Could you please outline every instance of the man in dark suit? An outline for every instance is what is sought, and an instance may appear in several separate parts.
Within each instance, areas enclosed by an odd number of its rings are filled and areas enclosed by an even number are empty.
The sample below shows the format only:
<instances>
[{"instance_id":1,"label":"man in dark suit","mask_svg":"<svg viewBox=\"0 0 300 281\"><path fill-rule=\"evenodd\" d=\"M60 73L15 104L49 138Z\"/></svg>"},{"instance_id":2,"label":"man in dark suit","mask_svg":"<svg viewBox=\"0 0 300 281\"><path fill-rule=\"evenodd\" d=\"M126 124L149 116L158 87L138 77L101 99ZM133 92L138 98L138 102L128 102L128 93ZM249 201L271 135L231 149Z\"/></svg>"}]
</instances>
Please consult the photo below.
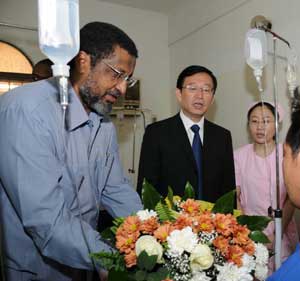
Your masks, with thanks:
<instances>
[{"instance_id":1,"label":"man in dark suit","mask_svg":"<svg viewBox=\"0 0 300 281\"><path fill-rule=\"evenodd\" d=\"M235 183L234 166L231 133L227 130L205 119L205 114L213 102L215 93L217 86L217 80L211 71L204 67L196 65L188 67L182 71L178 78L177 82L176 97L181 108L181 112L170 118L152 124L147 127L144 136L142 145L140 158L137 190L140 194L144 177L148 181L165 197L168 191L168 186L171 186L175 195L183 195L186 182L189 181L194 188L197 198L209 201L214 202L223 194L235 188Z\"/></svg>"}]
</instances>

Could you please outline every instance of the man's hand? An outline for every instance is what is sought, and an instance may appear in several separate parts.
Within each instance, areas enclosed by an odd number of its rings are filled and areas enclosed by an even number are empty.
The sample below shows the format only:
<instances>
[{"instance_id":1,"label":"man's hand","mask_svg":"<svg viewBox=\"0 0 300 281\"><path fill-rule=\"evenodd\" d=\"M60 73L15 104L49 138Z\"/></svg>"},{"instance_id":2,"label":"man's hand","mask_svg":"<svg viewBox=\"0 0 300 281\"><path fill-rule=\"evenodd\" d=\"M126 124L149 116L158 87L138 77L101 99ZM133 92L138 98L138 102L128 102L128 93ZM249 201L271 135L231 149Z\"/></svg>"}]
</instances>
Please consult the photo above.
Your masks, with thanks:
<instances>
[{"instance_id":1,"label":"man's hand","mask_svg":"<svg viewBox=\"0 0 300 281\"><path fill-rule=\"evenodd\" d=\"M100 281L107 281L108 279L108 272L106 270L102 269L100 269L99 274Z\"/></svg>"}]
</instances>

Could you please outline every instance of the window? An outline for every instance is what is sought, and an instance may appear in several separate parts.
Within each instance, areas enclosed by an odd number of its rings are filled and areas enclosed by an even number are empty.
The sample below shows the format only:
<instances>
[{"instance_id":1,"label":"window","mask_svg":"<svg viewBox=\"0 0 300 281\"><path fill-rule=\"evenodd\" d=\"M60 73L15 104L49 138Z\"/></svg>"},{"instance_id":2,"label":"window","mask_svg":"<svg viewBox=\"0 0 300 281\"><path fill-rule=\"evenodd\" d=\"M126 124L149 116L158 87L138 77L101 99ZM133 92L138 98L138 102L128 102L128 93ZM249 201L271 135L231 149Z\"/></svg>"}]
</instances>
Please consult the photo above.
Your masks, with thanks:
<instances>
[{"instance_id":1,"label":"window","mask_svg":"<svg viewBox=\"0 0 300 281\"><path fill-rule=\"evenodd\" d=\"M28 57L18 48L4 41L0 41L0 95L7 91L11 89L32 81L32 63Z\"/></svg>"}]
</instances>

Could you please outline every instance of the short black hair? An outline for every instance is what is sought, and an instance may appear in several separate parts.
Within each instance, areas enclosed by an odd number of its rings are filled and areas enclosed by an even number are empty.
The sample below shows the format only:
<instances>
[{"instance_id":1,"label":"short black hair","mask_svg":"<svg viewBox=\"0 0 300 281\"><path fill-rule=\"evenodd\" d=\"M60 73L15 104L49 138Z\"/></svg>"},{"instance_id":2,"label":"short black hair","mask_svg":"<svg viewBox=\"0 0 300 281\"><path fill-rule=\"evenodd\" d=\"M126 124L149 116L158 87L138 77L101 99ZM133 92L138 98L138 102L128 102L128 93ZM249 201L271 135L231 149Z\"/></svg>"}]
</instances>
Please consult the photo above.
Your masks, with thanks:
<instances>
[{"instance_id":1,"label":"short black hair","mask_svg":"<svg viewBox=\"0 0 300 281\"><path fill-rule=\"evenodd\" d=\"M177 80L176 87L181 90L183 86L185 78L193 75L199 73L205 73L209 75L212 79L213 83L214 93L215 93L217 86L217 80L213 73L208 69L205 67L198 65L193 65L186 67L179 75Z\"/></svg>"},{"instance_id":2,"label":"short black hair","mask_svg":"<svg viewBox=\"0 0 300 281\"><path fill-rule=\"evenodd\" d=\"M44 59L39 61L33 66L32 71L32 77L33 81L36 81L50 78L52 75L52 70L51 65L52 67L53 63L50 59Z\"/></svg>"},{"instance_id":3,"label":"short black hair","mask_svg":"<svg viewBox=\"0 0 300 281\"><path fill-rule=\"evenodd\" d=\"M138 51L135 44L131 38L123 31L117 27L111 24L103 22L90 22L81 28L80 33L80 51L83 51L92 56L91 57L92 66L96 65L97 61L108 57L113 54L116 46L120 46L121 48L126 50L128 53L136 58L138 57ZM72 68L73 62L70 63Z\"/></svg>"},{"instance_id":4,"label":"short black hair","mask_svg":"<svg viewBox=\"0 0 300 281\"><path fill-rule=\"evenodd\" d=\"M49 67L50 69L53 64L53 62L49 59L43 59L39 61L33 66L33 69L39 65L45 65Z\"/></svg>"},{"instance_id":5,"label":"short black hair","mask_svg":"<svg viewBox=\"0 0 300 281\"><path fill-rule=\"evenodd\" d=\"M296 110L298 111L293 112L291 117L292 121L292 122L288 130L285 142L286 142L286 144L290 146L292 151L293 156L297 156L297 155L300 151L300 110Z\"/></svg>"},{"instance_id":6,"label":"short black hair","mask_svg":"<svg viewBox=\"0 0 300 281\"><path fill-rule=\"evenodd\" d=\"M256 103L248 110L247 116L247 120L249 123L251 113L252 113L255 108L259 107L263 107L263 106L269 109L272 113L275 119L275 107L271 104L267 102L262 102L260 101Z\"/></svg>"}]
</instances>

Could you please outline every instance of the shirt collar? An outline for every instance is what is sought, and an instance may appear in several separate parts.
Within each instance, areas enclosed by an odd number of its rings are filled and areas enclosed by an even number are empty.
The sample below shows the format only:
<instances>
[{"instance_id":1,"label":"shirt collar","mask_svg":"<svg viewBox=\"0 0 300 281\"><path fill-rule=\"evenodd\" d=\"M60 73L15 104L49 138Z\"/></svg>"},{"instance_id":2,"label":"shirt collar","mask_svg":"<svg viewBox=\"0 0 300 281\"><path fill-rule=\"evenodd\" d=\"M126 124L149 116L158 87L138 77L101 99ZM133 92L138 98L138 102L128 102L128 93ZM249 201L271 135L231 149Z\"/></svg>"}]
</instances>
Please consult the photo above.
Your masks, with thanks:
<instances>
[{"instance_id":1,"label":"shirt collar","mask_svg":"<svg viewBox=\"0 0 300 281\"><path fill-rule=\"evenodd\" d=\"M89 119L90 119L88 114L85 110L79 98L75 92L72 86L69 84L69 90L70 100L69 105L67 111L67 118L68 130L71 131L77 128L86 123L88 123ZM96 114L90 113L90 115L97 115L97 116L100 120L100 122L103 118L103 116L100 116Z\"/></svg>"},{"instance_id":2,"label":"shirt collar","mask_svg":"<svg viewBox=\"0 0 300 281\"><path fill-rule=\"evenodd\" d=\"M185 128L187 131L190 130L191 126L195 124L196 124L200 127L200 131L203 131L204 125L204 117L202 117L200 121L197 123L196 123L189 118L184 114L182 110L180 112L180 116Z\"/></svg>"}]
</instances>

